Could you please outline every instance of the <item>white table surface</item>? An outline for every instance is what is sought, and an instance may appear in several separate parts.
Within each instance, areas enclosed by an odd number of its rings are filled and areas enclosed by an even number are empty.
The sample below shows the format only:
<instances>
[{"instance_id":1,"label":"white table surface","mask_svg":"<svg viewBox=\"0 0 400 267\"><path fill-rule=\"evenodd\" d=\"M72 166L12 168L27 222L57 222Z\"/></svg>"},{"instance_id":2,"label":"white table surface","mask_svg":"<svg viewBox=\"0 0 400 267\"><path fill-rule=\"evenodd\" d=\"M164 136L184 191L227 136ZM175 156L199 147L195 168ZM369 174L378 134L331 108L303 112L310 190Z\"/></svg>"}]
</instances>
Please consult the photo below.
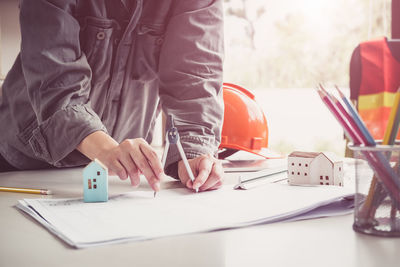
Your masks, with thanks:
<instances>
[{"instance_id":1,"label":"white table surface","mask_svg":"<svg viewBox=\"0 0 400 267\"><path fill-rule=\"evenodd\" d=\"M17 201L24 198L49 197L27 194L0 192L0 266L192 266L356 266L364 267L373 266L400 266L400 238L380 238L357 233L352 230L353 217L350 215L294 222L270 224L239 229L171 237L139 242L135 242L84 249L75 249L70 247L24 213L15 208ZM0 186L44 188L51 189L54 193L53 198L78 197L82 196L81 168L72 169L0 173ZM127 181L121 181L116 177L110 177L109 193L123 192L132 190ZM162 187L169 188L180 186L176 181L164 181ZM228 174L225 183L236 183L237 174ZM140 189L150 190L146 184L142 182ZM264 203L264 205L273 205L273 203Z\"/></svg>"}]
</instances>

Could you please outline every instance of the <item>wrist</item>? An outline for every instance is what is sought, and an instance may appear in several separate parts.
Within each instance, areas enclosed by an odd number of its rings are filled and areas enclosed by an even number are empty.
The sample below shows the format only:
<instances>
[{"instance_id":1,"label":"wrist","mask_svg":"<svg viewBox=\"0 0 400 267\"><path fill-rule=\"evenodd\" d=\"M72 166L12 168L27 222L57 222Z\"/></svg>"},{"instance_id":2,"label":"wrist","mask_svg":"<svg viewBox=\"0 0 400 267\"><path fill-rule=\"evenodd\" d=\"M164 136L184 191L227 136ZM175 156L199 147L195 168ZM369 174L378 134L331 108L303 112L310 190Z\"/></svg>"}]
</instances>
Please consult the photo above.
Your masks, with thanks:
<instances>
[{"instance_id":1,"label":"wrist","mask_svg":"<svg viewBox=\"0 0 400 267\"><path fill-rule=\"evenodd\" d=\"M102 131L97 131L90 134L82 140L80 144L77 146L77 150L79 151L87 157L92 160L95 158L99 158L99 155L116 147L119 145L113 138L104 132Z\"/></svg>"}]
</instances>

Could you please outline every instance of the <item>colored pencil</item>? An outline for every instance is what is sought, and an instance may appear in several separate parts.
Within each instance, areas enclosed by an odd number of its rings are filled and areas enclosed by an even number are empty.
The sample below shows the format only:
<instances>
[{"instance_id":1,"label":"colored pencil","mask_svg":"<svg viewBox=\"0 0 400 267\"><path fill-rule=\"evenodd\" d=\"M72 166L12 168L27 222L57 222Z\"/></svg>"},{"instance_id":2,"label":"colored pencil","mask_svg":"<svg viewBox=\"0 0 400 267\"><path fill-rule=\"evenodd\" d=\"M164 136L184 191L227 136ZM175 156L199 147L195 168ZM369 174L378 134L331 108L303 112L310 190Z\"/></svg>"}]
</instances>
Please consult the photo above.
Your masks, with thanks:
<instances>
[{"instance_id":1,"label":"colored pencil","mask_svg":"<svg viewBox=\"0 0 400 267\"><path fill-rule=\"evenodd\" d=\"M327 96L326 92L317 89L317 91L321 98L324 103L328 108L342 127L347 137L355 144L361 144L361 137L356 135L354 131L350 128L349 123L340 115L340 111L338 109L333 103L331 99Z\"/></svg>"},{"instance_id":2,"label":"colored pencil","mask_svg":"<svg viewBox=\"0 0 400 267\"><path fill-rule=\"evenodd\" d=\"M379 152L364 151L363 153L370 165L375 171L382 182L390 193L393 199L395 199L400 205L400 194L397 193L400 192L400 181L397 182L396 175L390 166L390 164L383 154ZM345 111L339 109L336 102L335 104L328 96L327 93L321 90L318 90L319 95L324 103L332 113L341 125L345 132L345 133L354 144L360 144L367 145L365 136L362 137L358 135L363 132L359 129L353 129L350 125L350 123L347 118L349 114Z\"/></svg>"},{"instance_id":3,"label":"colored pencil","mask_svg":"<svg viewBox=\"0 0 400 267\"><path fill-rule=\"evenodd\" d=\"M382 144L385 145L394 145L397 134L399 129L400 117L399 113L400 113L399 105L400 101L400 87L396 93L394 102L392 106L384 136ZM385 194L381 184L377 182L377 177L374 175L373 179L372 179L369 191L367 197L365 201L363 212L371 218L375 216L376 209L378 208L382 200L385 198L386 194ZM386 156L390 162L391 153Z\"/></svg>"},{"instance_id":4,"label":"colored pencil","mask_svg":"<svg viewBox=\"0 0 400 267\"><path fill-rule=\"evenodd\" d=\"M0 187L0 191L5 192L25 193L36 194L46 195L50 195L52 194L51 190L45 189L41 189L23 188L5 187Z\"/></svg>"},{"instance_id":5,"label":"colored pencil","mask_svg":"<svg viewBox=\"0 0 400 267\"><path fill-rule=\"evenodd\" d=\"M341 98L347 107L352 117L354 118L355 122L360 129L367 140L367 144L370 146L374 146L377 144L376 143L372 136L369 132L363 121L356 110L352 104L337 86L335 84L335 87ZM363 213L365 216L369 216L373 203L373 199L375 195L377 183L377 181L375 174L372 180L370 187L369 192L363 206Z\"/></svg>"},{"instance_id":6,"label":"colored pencil","mask_svg":"<svg viewBox=\"0 0 400 267\"><path fill-rule=\"evenodd\" d=\"M399 88L396 93L395 99L390 113L387 127L385 133L383 141L383 144L392 145L396 142L395 141L399 128L400 118L400 111L399 107L400 99L400 88Z\"/></svg>"},{"instance_id":7,"label":"colored pencil","mask_svg":"<svg viewBox=\"0 0 400 267\"><path fill-rule=\"evenodd\" d=\"M337 86L335 86L341 98L347 107L351 115L355 121L355 122L360 129L364 136L366 137L368 145L372 146L375 145L376 145L376 143L374 139L368 130L366 126L356 110L352 104L347 98L341 91Z\"/></svg>"},{"instance_id":8,"label":"colored pencil","mask_svg":"<svg viewBox=\"0 0 400 267\"><path fill-rule=\"evenodd\" d=\"M367 139L363 133L362 133L361 129L357 126L356 122L353 117L349 114L341 103L336 97L330 94L325 90L325 91L327 95L332 101L333 103L338 109L341 113L346 119L350 125L354 132L356 132L358 137L359 137L359 143L362 144L368 144L369 143ZM323 88L322 85L321 88Z\"/></svg>"}]
</instances>

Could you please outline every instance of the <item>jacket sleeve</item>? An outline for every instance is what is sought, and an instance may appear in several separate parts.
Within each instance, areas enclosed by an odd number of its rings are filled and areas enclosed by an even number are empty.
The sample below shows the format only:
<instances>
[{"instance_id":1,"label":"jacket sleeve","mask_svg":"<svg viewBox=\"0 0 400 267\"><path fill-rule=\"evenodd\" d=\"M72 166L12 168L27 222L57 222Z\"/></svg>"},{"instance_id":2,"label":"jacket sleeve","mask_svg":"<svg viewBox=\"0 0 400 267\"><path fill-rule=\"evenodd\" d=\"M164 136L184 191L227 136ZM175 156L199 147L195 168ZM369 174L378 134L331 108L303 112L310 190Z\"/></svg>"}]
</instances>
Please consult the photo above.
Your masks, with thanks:
<instances>
[{"instance_id":1,"label":"jacket sleeve","mask_svg":"<svg viewBox=\"0 0 400 267\"><path fill-rule=\"evenodd\" d=\"M223 120L222 78L223 66L223 17L222 0L180 0L175 6L166 30L164 43L161 52L159 66L160 90L160 98L162 107L165 114L172 114L179 132L185 153L188 158L192 158L209 153L215 154L219 145ZM167 167L180 159L179 153L175 147L171 147L166 163Z\"/></svg>"},{"instance_id":2,"label":"jacket sleeve","mask_svg":"<svg viewBox=\"0 0 400 267\"><path fill-rule=\"evenodd\" d=\"M92 132L99 130L106 131L100 119L90 106L89 97L91 78L91 70L86 58L80 48L79 34L80 26L78 22L73 16L76 1L66 0L22 0L20 7L20 19L22 39L21 48L21 58L23 71L31 104L36 114L38 126L32 133L29 143L37 157L55 166L62 166L61 160L74 150L81 141Z\"/></svg>"}]
</instances>

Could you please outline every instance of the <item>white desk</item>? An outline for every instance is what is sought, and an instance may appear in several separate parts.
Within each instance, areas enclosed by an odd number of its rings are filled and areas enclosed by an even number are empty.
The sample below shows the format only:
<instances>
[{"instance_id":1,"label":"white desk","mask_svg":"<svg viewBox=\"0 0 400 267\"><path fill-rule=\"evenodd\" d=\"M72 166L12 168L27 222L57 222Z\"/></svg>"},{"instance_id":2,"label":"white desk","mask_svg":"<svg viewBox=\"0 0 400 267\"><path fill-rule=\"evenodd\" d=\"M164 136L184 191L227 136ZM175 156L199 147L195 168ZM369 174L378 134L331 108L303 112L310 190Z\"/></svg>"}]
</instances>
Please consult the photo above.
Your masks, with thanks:
<instances>
[{"instance_id":1,"label":"white desk","mask_svg":"<svg viewBox=\"0 0 400 267\"><path fill-rule=\"evenodd\" d=\"M14 207L18 199L41 197L37 195L0 192L0 266L170 266L301 266L358 266L362 267L375 266L400 266L400 238L379 238L355 233L352 229L352 215L287 223L279 223L226 231L171 237L147 241L105 246L79 250L71 248L50 233L32 219ZM53 190L55 198L68 197L78 197L82 195L81 176L81 169L34 171L7 173L0 173L0 185L5 186L47 188ZM132 190L126 181L121 181L111 176L110 193L124 192ZM179 183L167 180L162 187L177 187ZM237 175L228 175L226 183L235 183ZM145 184L141 184L142 189L150 188ZM274 203L263 203L268 206Z\"/></svg>"}]
</instances>

